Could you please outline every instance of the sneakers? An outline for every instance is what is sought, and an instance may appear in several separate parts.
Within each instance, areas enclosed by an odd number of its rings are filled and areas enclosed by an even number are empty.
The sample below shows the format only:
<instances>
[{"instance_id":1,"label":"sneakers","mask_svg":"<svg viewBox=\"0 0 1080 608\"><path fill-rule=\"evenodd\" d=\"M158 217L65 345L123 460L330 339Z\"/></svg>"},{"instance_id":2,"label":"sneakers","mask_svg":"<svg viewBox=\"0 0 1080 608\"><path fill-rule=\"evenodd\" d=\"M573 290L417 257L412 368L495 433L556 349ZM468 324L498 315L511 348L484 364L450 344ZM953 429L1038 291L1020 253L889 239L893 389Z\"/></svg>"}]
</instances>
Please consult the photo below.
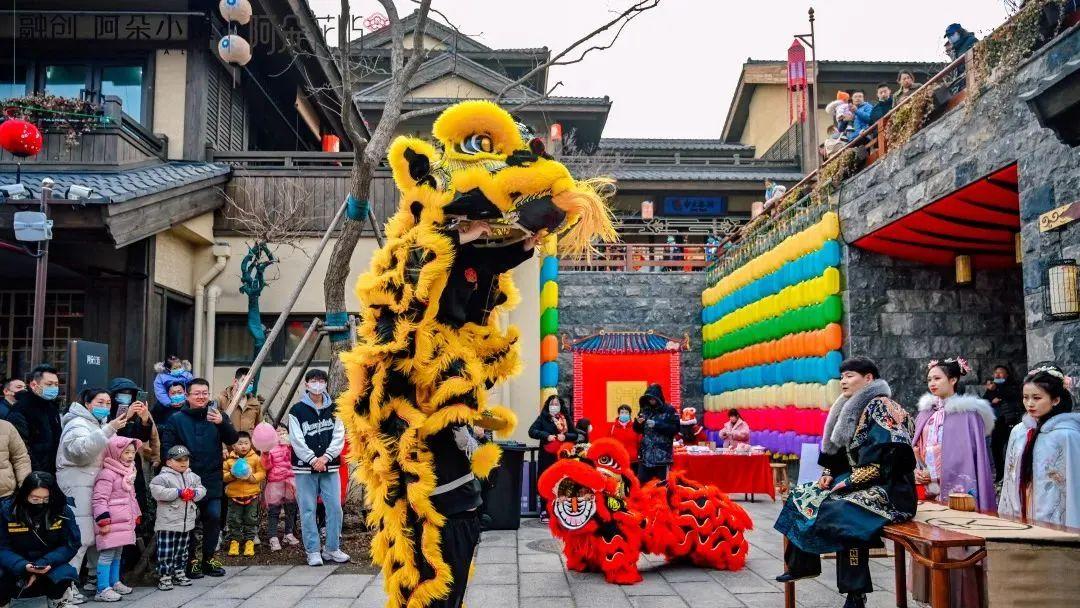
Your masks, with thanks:
<instances>
[{"instance_id":1,"label":"sneakers","mask_svg":"<svg viewBox=\"0 0 1080 608\"><path fill-rule=\"evenodd\" d=\"M71 604L69 599L63 597L59 599L47 599L47 604L48 608L68 608ZM10 602L9 604L6 606L10 606Z\"/></svg>"},{"instance_id":2,"label":"sneakers","mask_svg":"<svg viewBox=\"0 0 1080 608\"><path fill-rule=\"evenodd\" d=\"M322 557L319 552L310 552L306 554L307 564L312 567L323 566L323 561Z\"/></svg>"},{"instance_id":3,"label":"sneakers","mask_svg":"<svg viewBox=\"0 0 1080 608\"><path fill-rule=\"evenodd\" d=\"M299 539L292 533L284 535L283 539L288 545L293 546L298 546L300 543Z\"/></svg>"},{"instance_id":4,"label":"sneakers","mask_svg":"<svg viewBox=\"0 0 1080 608\"><path fill-rule=\"evenodd\" d=\"M180 586L191 586L192 584L191 580L182 572L178 572L173 576L172 581L175 585Z\"/></svg>"},{"instance_id":5,"label":"sneakers","mask_svg":"<svg viewBox=\"0 0 1080 608\"><path fill-rule=\"evenodd\" d=\"M116 602L122 599L122 595L112 588L106 588L95 595L93 599L97 602Z\"/></svg>"},{"instance_id":6,"label":"sneakers","mask_svg":"<svg viewBox=\"0 0 1080 608\"><path fill-rule=\"evenodd\" d=\"M215 558L211 558L210 560L202 562L202 571L204 575L214 577L221 577L225 576L226 572L221 562Z\"/></svg>"},{"instance_id":7,"label":"sneakers","mask_svg":"<svg viewBox=\"0 0 1080 608\"><path fill-rule=\"evenodd\" d=\"M86 599L85 595L78 590L77 584L73 583L66 594L66 598L71 605L79 605L85 603ZM96 591L96 582L95 584L94 591Z\"/></svg>"},{"instance_id":8,"label":"sneakers","mask_svg":"<svg viewBox=\"0 0 1080 608\"><path fill-rule=\"evenodd\" d=\"M196 559L192 559L189 563L187 567L187 577L190 579L200 579L204 576L202 572L200 560Z\"/></svg>"},{"instance_id":9,"label":"sneakers","mask_svg":"<svg viewBox=\"0 0 1080 608\"><path fill-rule=\"evenodd\" d=\"M261 545L261 541L259 537L257 536L255 536L255 538L253 540L254 545L258 546Z\"/></svg>"},{"instance_id":10,"label":"sneakers","mask_svg":"<svg viewBox=\"0 0 1080 608\"><path fill-rule=\"evenodd\" d=\"M271 537L269 540L269 546L271 551L276 552L281 550L282 548L280 540L276 537Z\"/></svg>"},{"instance_id":11,"label":"sneakers","mask_svg":"<svg viewBox=\"0 0 1080 608\"><path fill-rule=\"evenodd\" d=\"M239 541L235 540L231 540L229 546L227 555L232 556L238 556L240 553L240 548Z\"/></svg>"},{"instance_id":12,"label":"sneakers","mask_svg":"<svg viewBox=\"0 0 1080 608\"><path fill-rule=\"evenodd\" d=\"M249 540L244 543L243 555L246 557L255 557L255 544L253 540Z\"/></svg>"},{"instance_id":13,"label":"sneakers","mask_svg":"<svg viewBox=\"0 0 1080 608\"><path fill-rule=\"evenodd\" d=\"M332 561L338 563L346 563L350 561L350 556L339 549L333 551L329 551L324 549L321 554L322 559L325 561Z\"/></svg>"},{"instance_id":14,"label":"sneakers","mask_svg":"<svg viewBox=\"0 0 1080 608\"><path fill-rule=\"evenodd\" d=\"M121 595L128 595L134 592L132 588L124 584L120 580L112 586L112 589Z\"/></svg>"},{"instance_id":15,"label":"sneakers","mask_svg":"<svg viewBox=\"0 0 1080 608\"><path fill-rule=\"evenodd\" d=\"M157 587L160 590L164 591L173 590L174 586L173 584L172 577L166 575L160 577Z\"/></svg>"},{"instance_id":16,"label":"sneakers","mask_svg":"<svg viewBox=\"0 0 1080 608\"><path fill-rule=\"evenodd\" d=\"M97 589L97 579L96 574L88 574L86 581L82 587L82 590L89 593L96 593Z\"/></svg>"}]
</instances>

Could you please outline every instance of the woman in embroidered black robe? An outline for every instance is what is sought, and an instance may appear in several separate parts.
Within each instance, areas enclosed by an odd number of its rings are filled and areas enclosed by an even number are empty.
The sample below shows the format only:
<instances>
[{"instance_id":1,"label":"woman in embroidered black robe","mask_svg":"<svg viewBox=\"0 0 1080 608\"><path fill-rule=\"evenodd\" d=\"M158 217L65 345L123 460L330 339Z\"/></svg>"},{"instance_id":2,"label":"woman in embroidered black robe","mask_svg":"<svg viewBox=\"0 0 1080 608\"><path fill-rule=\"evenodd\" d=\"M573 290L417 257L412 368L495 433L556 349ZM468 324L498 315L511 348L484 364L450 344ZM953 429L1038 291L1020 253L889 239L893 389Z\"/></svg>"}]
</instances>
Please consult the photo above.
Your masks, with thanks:
<instances>
[{"instance_id":1,"label":"woman in embroidered black robe","mask_svg":"<svg viewBox=\"0 0 1080 608\"><path fill-rule=\"evenodd\" d=\"M774 527L790 540L785 556L787 571L776 580L787 582L820 574L820 554L838 552L837 584L839 592L848 594L847 607L865 606L865 594L873 590L868 567L868 548L881 546L880 533L885 524L909 520L916 511L914 480L915 457L912 449L913 421L903 407L890 399L891 391L887 383L879 378L876 366L868 358L852 358L841 365L842 394L830 409L823 435L819 463L824 469L820 480L794 487Z\"/></svg>"}]
</instances>

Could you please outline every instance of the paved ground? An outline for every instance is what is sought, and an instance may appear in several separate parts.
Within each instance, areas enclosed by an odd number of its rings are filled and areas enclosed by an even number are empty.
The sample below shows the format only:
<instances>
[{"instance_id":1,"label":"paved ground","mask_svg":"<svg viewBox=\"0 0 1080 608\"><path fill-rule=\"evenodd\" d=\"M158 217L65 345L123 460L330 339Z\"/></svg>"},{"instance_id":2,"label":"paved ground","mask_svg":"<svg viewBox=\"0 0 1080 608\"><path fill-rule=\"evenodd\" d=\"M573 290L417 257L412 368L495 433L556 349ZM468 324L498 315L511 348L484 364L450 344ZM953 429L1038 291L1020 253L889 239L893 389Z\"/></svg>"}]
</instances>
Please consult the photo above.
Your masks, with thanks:
<instances>
[{"instance_id":1,"label":"paved ground","mask_svg":"<svg viewBox=\"0 0 1080 608\"><path fill-rule=\"evenodd\" d=\"M526 520L519 531L485 532L477 557L476 573L469 590L468 608L707 608L783 607L782 587L771 579L781 571L781 537L770 528L780 503L760 502L744 503L759 528L749 535L752 546L747 568L738 572L709 571L688 567L670 567L652 556L642 559L644 582L625 588L604 583L600 575L566 572L556 541L534 520ZM254 566L245 568L230 568L227 576L219 579L203 578L190 587L164 592L142 587L116 607L125 608L381 608L385 600L379 576L335 573L335 567L310 568L306 566ZM843 606L843 598L835 590L835 568L830 559L825 561L821 578L798 583L798 605L809 607ZM872 573L879 592L870 595L870 606L885 608L894 606L892 560L883 558L872 560ZM36 608L45 604L40 599L16 603L17 608Z\"/></svg>"}]
</instances>

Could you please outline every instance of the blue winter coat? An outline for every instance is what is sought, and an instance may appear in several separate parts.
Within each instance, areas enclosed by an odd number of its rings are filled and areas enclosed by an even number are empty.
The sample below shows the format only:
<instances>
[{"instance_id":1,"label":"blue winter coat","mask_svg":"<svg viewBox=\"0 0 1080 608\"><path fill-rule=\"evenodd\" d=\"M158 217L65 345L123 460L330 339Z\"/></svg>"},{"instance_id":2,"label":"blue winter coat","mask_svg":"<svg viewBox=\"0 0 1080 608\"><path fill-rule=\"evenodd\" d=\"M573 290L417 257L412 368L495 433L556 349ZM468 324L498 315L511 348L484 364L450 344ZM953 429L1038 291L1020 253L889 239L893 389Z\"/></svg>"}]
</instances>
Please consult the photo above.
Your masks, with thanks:
<instances>
[{"instance_id":1,"label":"blue winter coat","mask_svg":"<svg viewBox=\"0 0 1080 608\"><path fill-rule=\"evenodd\" d=\"M855 109L854 116L854 122L853 127L856 134L857 135L872 125L871 118L874 106L868 102L864 102Z\"/></svg>"},{"instance_id":2,"label":"blue winter coat","mask_svg":"<svg viewBox=\"0 0 1080 608\"><path fill-rule=\"evenodd\" d=\"M187 361L183 361L183 370L177 374L173 374L168 370L163 362L156 363L153 370L157 373L154 380L154 392L157 402L164 405L170 405L168 393L168 388L170 383L178 380L183 382L185 386L194 378L191 372L191 364Z\"/></svg>"},{"instance_id":3,"label":"blue winter coat","mask_svg":"<svg viewBox=\"0 0 1080 608\"><path fill-rule=\"evenodd\" d=\"M35 530L14 514L15 498L9 497L0 502L0 565L5 575L20 578L27 576L26 565L33 564L43 567L48 565L53 567L46 576L56 584L77 579L78 574L69 563L81 546L80 533L72 510L66 506L60 516L54 519L50 518L44 530Z\"/></svg>"},{"instance_id":4,"label":"blue winter coat","mask_svg":"<svg viewBox=\"0 0 1080 608\"><path fill-rule=\"evenodd\" d=\"M643 436L639 444L639 460L643 465L651 467L672 464L673 438L679 430L679 418L674 408L666 402L660 385L655 384L650 386L639 400L639 416L644 418L644 422L634 421L634 430Z\"/></svg>"},{"instance_id":5,"label":"blue winter coat","mask_svg":"<svg viewBox=\"0 0 1080 608\"><path fill-rule=\"evenodd\" d=\"M194 408L186 405L172 416L159 428L161 439L161 454L167 454L174 445L183 445L191 452L190 469L199 476L207 490L207 498L220 498L223 494L224 489L222 463L222 444L233 445L238 439L238 434L227 416L223 416L222 422L216 425L206 420L208 408Z\"/></svg>"}]
</instances>

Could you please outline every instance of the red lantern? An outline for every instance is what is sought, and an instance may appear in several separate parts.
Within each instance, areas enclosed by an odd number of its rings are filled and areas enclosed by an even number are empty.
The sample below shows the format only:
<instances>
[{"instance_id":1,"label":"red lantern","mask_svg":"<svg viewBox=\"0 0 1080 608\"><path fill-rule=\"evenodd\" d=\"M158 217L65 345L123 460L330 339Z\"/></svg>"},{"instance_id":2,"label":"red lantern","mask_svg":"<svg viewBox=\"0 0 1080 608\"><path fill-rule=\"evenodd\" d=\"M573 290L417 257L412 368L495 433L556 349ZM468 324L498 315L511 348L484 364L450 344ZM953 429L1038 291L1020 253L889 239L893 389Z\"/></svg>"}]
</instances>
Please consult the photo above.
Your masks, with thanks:
<instances>
[{"instance_id":1,"label":"red lantern","mask_svg":"<svg viewBox=\"0 0 1080 608\"><path fill-rule=\"evenodd\" d=\"M20 157L34 156L42 150L43 140L41 132L34 124L24 120L15 118L9 118L0 124L0 147L14 155Z\"/></svg>"},{"instance_id":2,"label":"red lantern","mask_svg":"<svg viewBox=\"0 0 1080 608\"><path fill-rule=\"evenodd\" d=\"M789 105L789 122L797 121L802 122L806 120L807 93L806 54L805 49L798 40L794 40L788 51L788 69L787 74Z\"/></svg>"}]
</instances>

